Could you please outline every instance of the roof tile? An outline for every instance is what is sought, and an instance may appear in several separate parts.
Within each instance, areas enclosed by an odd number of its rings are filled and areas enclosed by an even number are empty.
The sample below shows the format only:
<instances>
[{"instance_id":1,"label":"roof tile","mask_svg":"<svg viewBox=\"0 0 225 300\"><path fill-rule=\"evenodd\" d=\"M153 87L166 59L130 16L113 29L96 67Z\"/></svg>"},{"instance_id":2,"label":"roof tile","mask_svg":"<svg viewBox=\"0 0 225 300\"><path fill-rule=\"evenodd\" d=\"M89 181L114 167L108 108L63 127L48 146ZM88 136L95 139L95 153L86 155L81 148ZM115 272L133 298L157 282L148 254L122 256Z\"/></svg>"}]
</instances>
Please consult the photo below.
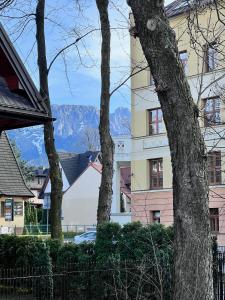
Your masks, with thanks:
<instances>
[{"instance_id":1,"label":"roof tile","mask_svg":"<svg viewBox=\"0 0 225 300\"><path fill-rule=\"evenodd\" d=\"M16 196L33 197L33 195L26 185L19 167L8 139L6 134L7 133L3 132L0 136L0 195L12 196Z\"/></svg>"}]
</instances>

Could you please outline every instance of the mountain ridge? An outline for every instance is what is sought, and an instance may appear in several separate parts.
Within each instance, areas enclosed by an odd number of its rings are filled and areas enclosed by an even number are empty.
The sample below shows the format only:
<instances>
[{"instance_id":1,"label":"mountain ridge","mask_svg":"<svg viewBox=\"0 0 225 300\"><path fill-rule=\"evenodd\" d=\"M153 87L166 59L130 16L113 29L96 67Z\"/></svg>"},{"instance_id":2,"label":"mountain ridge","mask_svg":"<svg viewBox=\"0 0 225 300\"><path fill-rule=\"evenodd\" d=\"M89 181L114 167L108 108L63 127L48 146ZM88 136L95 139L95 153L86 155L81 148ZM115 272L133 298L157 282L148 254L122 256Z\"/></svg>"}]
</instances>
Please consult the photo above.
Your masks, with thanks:
<instances>
[{"instance_id":1,"label":"mountain ridge","mask_svg":"<svg viewBox=\"0 0 225 300\"><path fill-rule=\"evenodd\" d=\"M62 104L64 105L52 104L52 114L56 121L54 121L55 141L57 150L63 152L73 152L82 153L92 146L99 147L98 135L99 111L95 106L87 105L72 105ZM30 163L30 164L38 166L38 165L45 166L47 165L47 158L45 152L44 145L43 126L30 127L9 131L7 132L9 136L16 144L21 153L22 158ZM129 109L124 107L118 107L114 112L110 114L110 127L112 136L125 135L130 134L130 120L131 114ZM92 140L92 145L90 144L90 140Z\"/></svg>"}]
</instances>

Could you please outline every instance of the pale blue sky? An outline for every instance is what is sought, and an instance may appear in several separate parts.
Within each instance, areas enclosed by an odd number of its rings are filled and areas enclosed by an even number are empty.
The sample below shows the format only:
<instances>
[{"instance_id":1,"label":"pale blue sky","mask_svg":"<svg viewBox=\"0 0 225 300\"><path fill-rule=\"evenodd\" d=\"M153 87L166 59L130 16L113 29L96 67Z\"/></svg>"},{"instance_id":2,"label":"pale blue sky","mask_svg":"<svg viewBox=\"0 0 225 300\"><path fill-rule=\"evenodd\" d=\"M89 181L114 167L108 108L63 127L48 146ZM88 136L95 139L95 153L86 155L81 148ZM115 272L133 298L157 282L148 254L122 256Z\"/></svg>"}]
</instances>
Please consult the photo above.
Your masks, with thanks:
<instances>
[{"instance_id":1,"label":"pale blue sky","mask_svg":"<svg viewBox=\"0 0 225 300\"><path fill-rule=\"evenodd\" d=\"M49 77L49 84L52 104L74 104L93 105L99 107L100 91L100 47L101 45L100 32L95 32L77 44L78 48L73 47L65 53L64 57L60 56L52 67ZM81 11L78 10L75 4L76 0L63 0L59 1L51 0L47 0L47 16L49 20L46 21L46 43L49 63L59 49L72 42L77 36L82 35L94 28L99 28L99 17L94 0L81 0ZM111 57L111 90L129 75L130 68L129 45L128 19L129 9L124 0L111 0L110 9L110 18L112 30ZM26 66L34 81L38 86L37 58L35 40L35 24L32 20L26 28L22 35L17 39L18 33L14 33L11 37L15 46ZM130 91L129 82L117 92L113 96L111 100L111 108L113 112L119 106L130 107ZM17 0L24 4L15 10L11 10L8 12L11 16L20 15L25 12L30 12L33 8L28 0L29 5L25 6L26 0ZM19 24L14 21L10 22L2 17L2 21L5 26L8 33L13 33ZM78 34L73 33L74 27Z\"/></svg>"}]
</instances>

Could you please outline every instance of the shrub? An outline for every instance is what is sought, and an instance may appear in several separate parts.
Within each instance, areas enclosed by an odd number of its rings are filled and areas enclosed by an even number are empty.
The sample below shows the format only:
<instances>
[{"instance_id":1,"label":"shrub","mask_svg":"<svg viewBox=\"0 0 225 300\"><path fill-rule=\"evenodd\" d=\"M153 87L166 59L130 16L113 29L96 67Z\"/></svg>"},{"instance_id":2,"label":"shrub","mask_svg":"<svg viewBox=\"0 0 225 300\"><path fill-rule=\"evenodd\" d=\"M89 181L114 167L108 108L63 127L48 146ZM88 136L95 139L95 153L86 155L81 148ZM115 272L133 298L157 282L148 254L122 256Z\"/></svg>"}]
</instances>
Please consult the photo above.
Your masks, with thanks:
<instances>
[{"instance_id":1,"label":"shrub","mask_svg":"<svg viewBox=\"0 0 225 300\"><path fill-rule=\"evenodd\" d=\"M134 299L139 296L137 294L138 289L142 290L142 297L156 299L160 297L159 292L162 288L166 299L171 299L172 295L172 279L173 237L173 229L159 224L155 224L147 226L143 226L140 222L134 222L123 226L122 229L117 223L110 223L102 225L98 227L96 244L95 248L96 252L96 266L102 270L97 282L96 283L97 290L107 293L112 293L112 287L117 290L119 299L124 299L123 291L125 286L129 286L127 293L128 299ZM163 287L159 286L162 281ZM107 270L111 270L109 273Z\"/></svg>"},{"instance_id":2,"label":"shrub","mask_svg":"<svg viewBox=\"0 0 225 300\"><path fill-rule=\"evenodd\" d=\"M38 277L34 277L32 285L35 294L42 299L48 299L52 297L53 293L53 289L52 268L51 261L48 248L46 245L46 243L39 239L34 237L21 237L6 235L0 235L0 265L4 268L20 268L34 270L32 275L38 275Z\"/></svg>"},{"instance_id":3,"label":"shrub","mask_svg":"<svg viewBox=\"0 0 225 300\"><path fill-rule=\"evenodd\" d=\"M55 265L56 265L57 260L59 255L59 252L62 246L62 245L61 241L60 241L56 239L48 239L46 242L47 245L49 249L49 254L52 260L52 264Z\"/></svg>"},{"instance_id":4,"label":"shrub","mask_svg":"<svg viewBox=\"0 0 225 300\"><path fill-rule=\"evenodd\" d=\"M79 262L79 246L72 243L69 243L62 245L58 252L58 256L56 262L57 266L64 266L68 264L74 264Z\"/></svg>"},{"instance_id":5,"label":"shrub","mask_svg":"<svg viewBox=\"0 0 225 300\"><path fill-rule=\"evenodd\" d=\"M79 235L84 232L75 233L77 232L70 231L66 231L68 232L63 232L64 239L65 238L72 239L73 238L77 235Z\"/></svg>"},{"instance_id":6,"label":"shrub","mask_svg":"<svg viewBox=\"0 0 225 300\"><path fill-rule=\"evenodd\" d=\"M117 249L118 241L120 238L121 230L121 226L117 223L108 223L98 226L97 231L97 235L95 247L96 255L97 260L107 260L116 255L117 255Z\"/></svg>"},{"instance_id":7,"label":"shrub","mask_svg":"<svg viewBox=\"0 0 225 300\"><path fill-rule=\"evenodd\" d=\"M96 260L95 247L96 246L92 243L83 243L79 245L78 255L79 259L79 263L89 263L90 261L93 262Z\"/></svg>"}]
</instances>

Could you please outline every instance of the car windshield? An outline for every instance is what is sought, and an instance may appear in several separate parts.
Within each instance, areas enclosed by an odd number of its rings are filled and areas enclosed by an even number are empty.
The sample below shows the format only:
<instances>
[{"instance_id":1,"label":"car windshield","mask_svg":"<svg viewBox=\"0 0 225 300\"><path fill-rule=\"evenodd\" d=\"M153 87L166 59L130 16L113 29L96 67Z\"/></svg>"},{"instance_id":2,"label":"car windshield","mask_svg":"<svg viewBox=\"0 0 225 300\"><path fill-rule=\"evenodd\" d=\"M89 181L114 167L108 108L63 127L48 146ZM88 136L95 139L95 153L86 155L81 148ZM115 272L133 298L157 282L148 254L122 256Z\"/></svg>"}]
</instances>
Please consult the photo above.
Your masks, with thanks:
<instances>
[{"instance_id":1,"label":"car windshield","mask_svg":"<svg viewBox=\"0 0 225 300\"><path fill-rule=\"evenodd\" d=\"M95 238L96 237L96 233L94 232L88 232L90 233L86 233L80 236L82 238Z\"/></svg>"}]
</instances>

